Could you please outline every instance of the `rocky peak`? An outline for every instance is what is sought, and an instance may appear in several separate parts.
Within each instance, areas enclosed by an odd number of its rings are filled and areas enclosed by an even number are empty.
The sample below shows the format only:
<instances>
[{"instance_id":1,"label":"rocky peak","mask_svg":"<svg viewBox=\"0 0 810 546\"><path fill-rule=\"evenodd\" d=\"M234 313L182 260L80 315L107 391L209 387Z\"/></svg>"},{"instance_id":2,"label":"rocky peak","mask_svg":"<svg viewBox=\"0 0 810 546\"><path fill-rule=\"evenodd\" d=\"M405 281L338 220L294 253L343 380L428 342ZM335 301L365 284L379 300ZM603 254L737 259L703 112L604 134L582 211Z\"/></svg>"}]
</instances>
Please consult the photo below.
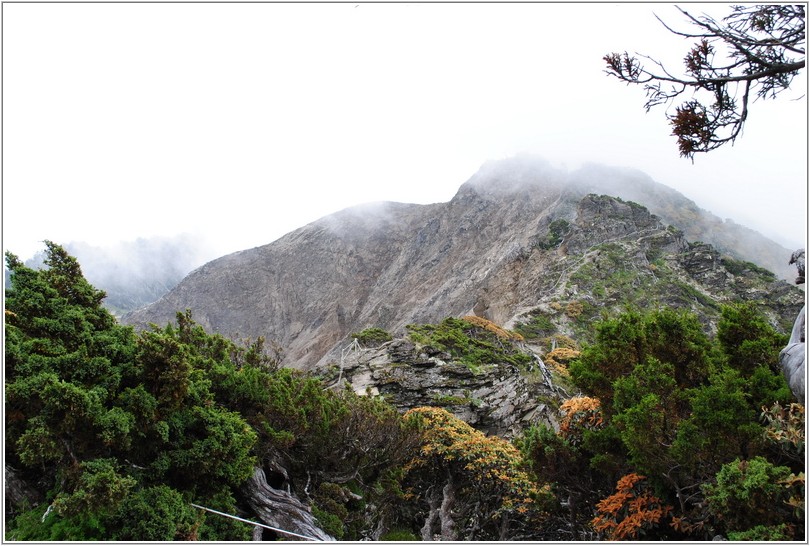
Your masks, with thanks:
<instances>
[{"instance_id":1,"label":"rocky peak","mask_svg":"<svg viewBox=\"0 0 810 546\"><path fill-rule=\"evenodd\" d=\"M605 195L588 194L577 203L575 223L576 229L566 241L566 248L569 253L579 253L592 246L605 243L634 237L641 238L652 233L666 231L658 217L649 212L646 208L634 202L628 202Z\"/></svg>"},{"instance_id":2,"label":"rocky peak","mask_svg":"<svg viewBox=\"0 0 810 546\"><path fill-rule=\"evenodd\" d=\"M581 193L587 184L528 157L487 164L467 182L450 202L427 205L380 203L353 207L309 224L270 244L220 258L196 270L158 302L124 317L124 322L138 326L173 321L176 312L191 308L194 318L209 331L240 337L267 337L285 347L287 365L307 369L335 363L350 334L373 325L401 335L407 324L437 322L448 316L477 315L509 326L527 320L526 314L544 310L563 335L585 335L601 310L619 309L625 304L686 306L701 312L709 328L720 302L756 294L774 324L796 317L803 292L740 263L714 248L689 246L683 230L664 225L653 209L617 197ZM575 318L559 310L571 305L584 308ZM611 177L589 177L588 184L599 185ZM637 178L630 187L642 187L645 181ZM666 192L655 186L652 195Z\"/></svg>"},{"instance_id":3,"label":"rocky peak","mask_svg":"<svg viewBox=\"0 0 810 546\"><path fill-rule=\"evenodd\" d=\"M551 166L549 162L539 157L527 154L521 154L514 157L497 161L488 161L465 183L461 186L454 200L463 198L472 193L492 199L496 199L505 197L524 196L531 198L544 197L544 194L558 194L566 187L568 182L566 173Z\"/></svg>"}]
</instances>

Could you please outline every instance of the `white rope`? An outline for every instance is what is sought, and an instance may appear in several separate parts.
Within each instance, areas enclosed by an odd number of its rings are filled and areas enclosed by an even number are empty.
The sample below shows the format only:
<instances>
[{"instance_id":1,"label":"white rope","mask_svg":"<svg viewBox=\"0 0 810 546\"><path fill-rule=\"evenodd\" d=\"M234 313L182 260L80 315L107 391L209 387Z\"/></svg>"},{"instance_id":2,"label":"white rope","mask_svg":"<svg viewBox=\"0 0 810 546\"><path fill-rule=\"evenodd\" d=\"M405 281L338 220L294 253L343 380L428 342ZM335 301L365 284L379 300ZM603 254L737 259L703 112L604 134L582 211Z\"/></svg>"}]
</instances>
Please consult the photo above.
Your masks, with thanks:
<instances>
[{"instance_id":1,"label":"white rope","mask_svg":"<svg viewBox=\"0 0 810 546\"><path fill-rule=\"evenodd\" d=\"M202 506L190 502L190 506L203 510L219 515L264 528L269 530L312 541L320 541L319 539L276 528L260 523L252 521Z\"/></svg>"},{"instance_id":2,"label":"white rope","mask_svg":"<svg viewBox=\"0 0 810 546\"><path fill-rule=\"evenodd\" d=\"M41 519L41 521L43 524L50 513L51 513L54 507L53 508L53 504L49 505L46 511L43 515Z\"/></svg>"}]
</instances>

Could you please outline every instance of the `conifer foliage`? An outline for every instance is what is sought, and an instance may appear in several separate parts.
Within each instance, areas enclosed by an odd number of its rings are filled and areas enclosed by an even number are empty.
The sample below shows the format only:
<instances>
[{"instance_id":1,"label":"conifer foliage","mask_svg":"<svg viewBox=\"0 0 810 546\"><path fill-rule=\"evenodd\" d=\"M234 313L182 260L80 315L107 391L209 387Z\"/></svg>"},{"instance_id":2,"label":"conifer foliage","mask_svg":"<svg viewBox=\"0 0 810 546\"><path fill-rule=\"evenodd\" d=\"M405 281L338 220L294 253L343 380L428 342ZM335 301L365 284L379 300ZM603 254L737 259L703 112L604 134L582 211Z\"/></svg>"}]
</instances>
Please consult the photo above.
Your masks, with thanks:
<instances>
[{"instance_id":1,"label":"conifer foliage","mask_svg":"<svg viewBox=\"0 0 810 546\"><path fill-rule=\"evenodd\" d=\"M221 336L207 334L187 312L177 314L176 323L138 333L121 325L100 305L105 294L88 285L77 262L56 244L47 243L47 269L33 271L9 253L6 258L12 281L5 300L6 362L6 463L20 479L35 487L42 497L7 505L7 540L249 540L252 526L193 509L191 502L231 514L246 510L241 488L255 467L270 459L290 469L290 486L309 502L324 524L335 522L335 511L344 517L330 530L337 536L360 538L375 521L365 519L365 502L375 502L382 513L396 496L396 469L410 453L408 432L399 414L381 400L325 390L320 381L277 366L277 359L265 353L262 338L243 346Z\"/></svg>"},{"instance_id":2,"label":"conifer foliage","mask_svg":"<svg viewBox=\"0 0 810 546\"><path fill-rule=\"evenodd\" d=\"M602 495L590 525L601 537L623 540L641 537L711 539L717 534L743 536L776 536L803 539L803 504L793 502L797 510L789 510L787 487L803 487L803 407L786 411L791 398L775 357L786 340L768 325L750 302L724 307L715 339L705 335L693 315L666 309L642 314L632 310L598 324L596 341L570 364L571 379L587 394L563 403L559 434L564 443L543 440L536 432L525 437L524 452L537 460L555 460L547 453L566 453L566 459L590 461L581 477L591 486L581 485L583 498ZM772 468L779 471L757 473L761 497L746 482L745 493L729 493L731 468ZM743 513L753 498L761 498L759 510L769 510L775 518L758 521L754 516L731 520L730 513ZM617 491L608 496L603 484L610 478L618 481ZM668 525L662 525L665 515L672 518ZM567 479L564 474L548 478Z\"/></svg>"}]
</instances>

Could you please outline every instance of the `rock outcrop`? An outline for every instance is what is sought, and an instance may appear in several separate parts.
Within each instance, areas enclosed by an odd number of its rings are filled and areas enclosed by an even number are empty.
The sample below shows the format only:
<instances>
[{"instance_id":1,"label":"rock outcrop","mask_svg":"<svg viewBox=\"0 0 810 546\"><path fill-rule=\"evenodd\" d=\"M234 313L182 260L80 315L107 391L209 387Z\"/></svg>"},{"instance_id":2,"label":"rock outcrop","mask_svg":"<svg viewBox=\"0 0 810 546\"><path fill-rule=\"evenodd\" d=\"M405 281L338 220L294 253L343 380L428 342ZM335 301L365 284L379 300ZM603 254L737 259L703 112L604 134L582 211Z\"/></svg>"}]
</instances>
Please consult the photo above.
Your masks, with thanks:
<instances>
[{"instance_id":1,"label":"rock outcrop","mask_svg":"<svg viewBox=\"0 0 810 546\"><path fill-rule=\"evenodd\" d=\"M780 352L779 359L785 378L794 396L799 403L805 404L806 354L805 336L806 330L806 311L804 305L794 323L787 346ZM789 264L795 264L798 270L798 275L795 282L799 284L805 284L805 249L799 249L792 254Z\"/></svg>"},{"instance_id":2,"label":"rock outcrop","mask_svg":"<svg viewBox=\"0 0 810 546\"><path fill-rule=\"evenodd\" d=\"M6 503L6 514L12 513L15 509L25 508L37 505L44 500L41 494L33 487L19 476L17 471L5 464L4 471L4 488Z\"/></svg>"},{"instance_id":3,"label":"rock outcrop","mask_svg":"<svg viewBox=\"0 0 810 546\"><path fill-rule=\"evenodd\" d=\"M474 370L451 358L449 354L426 347L419 347L408 339L395 339L376 348L362 348L356 345L350 350L343 349L341 358L333 388L342 388L347 384L358 394L382 395L388 402L403 412L413 408L425 406L440 406L486 434L510 438L522 433L529 425L539 423L556 426L555 404L548 405L540 400L552 401L560 397L559 387L553 386L549 372L540 358L535 356L535 361L531 368L538 380L530 383L516 366L506 363L493 364Z\"/></svg>"},{"instance_id":4,"label":"rock outcrop","mask_svg":"<svg viewBox=\"0 0 810 546\"><path fill-rule=\"evenodd\" d=\"M780 353L779 358L782 369L786 380L793 394L797 401L803 404L805 403L805 387L806 369L805 364L806 356L805 333L806 329L805 318L805 308L803 307L795 321L791 336L787 345Z\"/></svg>"}]
</instances>

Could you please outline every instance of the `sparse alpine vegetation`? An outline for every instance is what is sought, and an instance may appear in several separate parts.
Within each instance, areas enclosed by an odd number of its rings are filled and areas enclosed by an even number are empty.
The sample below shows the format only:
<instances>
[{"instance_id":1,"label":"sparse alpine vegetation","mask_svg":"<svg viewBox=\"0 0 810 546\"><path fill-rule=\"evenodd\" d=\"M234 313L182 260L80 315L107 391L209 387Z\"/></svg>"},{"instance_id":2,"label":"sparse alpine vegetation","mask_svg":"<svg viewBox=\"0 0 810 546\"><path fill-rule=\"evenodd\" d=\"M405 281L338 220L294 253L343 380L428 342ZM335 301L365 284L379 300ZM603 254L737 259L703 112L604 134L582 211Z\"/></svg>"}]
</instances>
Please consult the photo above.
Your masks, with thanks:
<instances>
[{"instance_id":1,"label":"sparse alpine vegetation","mask_svg":"<svg viewBox=\"0 0 810 546\"><path fill-rule=\"evenodd\" d=\"M505 363L524 368L534 359L509 341L522 341L520 334L504 330L488 320L472 316L459 319L448 317L438 324L413 324L406 326L409 336L414 342L435 352L445 353L451 358L458 360L474 372L482 366Z\"/></svg>"},{"instance_id":2,"label":"sparse alpine vegetation","mask_svg":"<svg viewBox=\"0 0 810 546\"><path fill-rule=\"evenodd\" d=\"M359 344L365 347L375 347L380 345L393 339L390 333L380 328L376 328L372 327L351 335L352 338L357 340Z\"/></svg>"}]
</instances>

